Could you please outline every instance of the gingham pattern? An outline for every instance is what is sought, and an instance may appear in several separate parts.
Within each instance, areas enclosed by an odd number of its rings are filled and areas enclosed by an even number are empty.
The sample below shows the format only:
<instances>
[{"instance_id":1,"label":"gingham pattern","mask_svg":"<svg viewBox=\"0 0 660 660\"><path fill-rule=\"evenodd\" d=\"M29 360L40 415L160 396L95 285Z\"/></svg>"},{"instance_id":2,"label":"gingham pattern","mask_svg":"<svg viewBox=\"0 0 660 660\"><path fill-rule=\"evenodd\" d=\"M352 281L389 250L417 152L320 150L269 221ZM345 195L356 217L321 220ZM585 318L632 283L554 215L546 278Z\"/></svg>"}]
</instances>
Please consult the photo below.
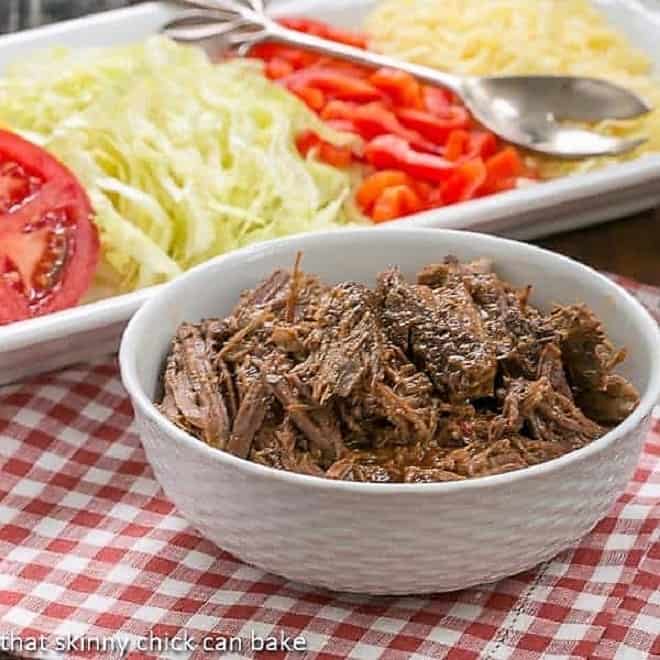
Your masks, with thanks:
<instances>
[{"instance_id":1,"label":"gingham pattern","mask_svg":"<svg viewBox=\"0 0 660 660\"><path fill-rule=\"evenodd\" d=\"M646 658L660 656L660 532L660 420L657 416L634 479L608 516L578 545L533 570L491 585L434 597L378 598L337 595L290 583L243 564L203 539L181 519L155 483L132 425L131 407L121 387L114 361L73 369L0 390L0 634L29 638L46 634L51 642L67 634L134 640L151 634L162 639L186 633L198 642L208 635L244 638L246 650L251 633L264 637L278 631L306 638L309 658L427 658L472 659ZM624 282L660 320L660 291ZM170 655L177 658L254 657L253 652L206 654L199 650ZM128 657L144 659L159 655L133 651ZM283 651L267 657L287 657Z\"/></svg>"}]
</instances>

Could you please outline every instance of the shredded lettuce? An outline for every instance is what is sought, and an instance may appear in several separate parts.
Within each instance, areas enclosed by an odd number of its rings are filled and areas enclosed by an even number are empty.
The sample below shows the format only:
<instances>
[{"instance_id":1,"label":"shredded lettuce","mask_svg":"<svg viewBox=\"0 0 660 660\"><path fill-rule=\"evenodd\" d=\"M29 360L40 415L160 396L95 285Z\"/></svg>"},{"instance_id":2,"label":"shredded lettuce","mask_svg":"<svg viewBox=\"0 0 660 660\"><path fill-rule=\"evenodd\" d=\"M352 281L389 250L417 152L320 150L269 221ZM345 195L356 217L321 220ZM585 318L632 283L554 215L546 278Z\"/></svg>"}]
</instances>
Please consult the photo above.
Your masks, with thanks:
<instances>
[{"instance_id":1,"label":"shredded lettuce","mask_svg":"<svg viewBox=\"0 0 660 660\"><path fill-rule=\"evenodd\" d=\"M350 199L356 171L334 169L311 156L302 159L295 146L295 136L309 128L334 145L347 145L357 138L332 130L294 96L262 76L260 63L238 59L214 65L201 50L175 44L159 36L139 44L91 51L60 49L38 54L11 67L0 81L0 121L54 153L77 174L92 199L103 247L105 279L116 279L118 290L129 290L169 280L188 268L224 252L256 241L364 220Z\"/></svg>"}]
</instances>

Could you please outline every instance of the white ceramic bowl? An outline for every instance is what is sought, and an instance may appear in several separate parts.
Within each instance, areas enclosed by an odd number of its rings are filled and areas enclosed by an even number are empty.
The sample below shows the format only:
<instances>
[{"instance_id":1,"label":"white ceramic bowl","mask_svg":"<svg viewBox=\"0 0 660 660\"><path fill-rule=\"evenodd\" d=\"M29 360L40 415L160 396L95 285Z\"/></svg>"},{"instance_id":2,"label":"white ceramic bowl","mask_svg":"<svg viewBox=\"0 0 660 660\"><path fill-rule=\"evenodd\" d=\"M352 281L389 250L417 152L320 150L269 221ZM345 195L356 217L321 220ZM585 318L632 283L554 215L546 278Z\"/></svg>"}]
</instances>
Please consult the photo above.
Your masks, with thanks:
<instances>
[{"instance_id":1,"label":"white ceramic bowl","mask_svg":"<svg viewBox=\"0 0 660 660\"><path fill-rule=\"evenodd\" d=\"M222 257L198 267L156 293L134 316L124 334L120 356L123 381L132 399L146 455L161 486L180 511L203 535L242 560L287 578L332 589L377 594L399 594L447 591L495 580L527 569L563 550L588 532L606 513L634 473L653 408L660 396L660 334L654 321L632 297L598 273L564 257L525 244L467 232L419 229L384 231L372 228L296 237L254 246ZM304 250L303 268L329 282L352 280L373 284L377 273L395 263L410 277L422 266L451 254L465 260L483 256L494 258L499 275L518 285L535 284L532 302L544 308L555 302L586 302L602 320L615 344L628 346L630 353L622 372L637 385L643 397L637 410L616 429L586 447L551 462L507 474L454 483L428 484L367 484L332 481L265 468L211 448L171 424L152 405L171 338L179 322L229 314L241 291L252 287L278 267L290 267L298 250Z\"/></svg>"}]
</instances>

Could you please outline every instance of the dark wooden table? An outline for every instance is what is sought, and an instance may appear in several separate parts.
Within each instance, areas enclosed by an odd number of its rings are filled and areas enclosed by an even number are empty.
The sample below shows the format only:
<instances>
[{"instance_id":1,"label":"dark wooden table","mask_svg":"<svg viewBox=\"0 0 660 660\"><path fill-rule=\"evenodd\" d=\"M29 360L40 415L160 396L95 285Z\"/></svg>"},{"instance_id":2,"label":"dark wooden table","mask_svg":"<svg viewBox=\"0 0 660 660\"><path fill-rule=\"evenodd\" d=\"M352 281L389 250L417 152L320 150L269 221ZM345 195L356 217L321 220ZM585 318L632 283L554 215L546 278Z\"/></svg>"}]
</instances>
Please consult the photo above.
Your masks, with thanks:
<instances>
[{"instance_id":1,"label":"dark wooden table","mask_svg":"<svg viewBox=\"0 0 660 660\"><path fill-rule=\"evenodd\" d=\"M660 208L629 217L580 230L561 234L535 241L536 244L571 257L597 269L610 271L648 284L660 286Z\"/></svg>"}]
</instances>

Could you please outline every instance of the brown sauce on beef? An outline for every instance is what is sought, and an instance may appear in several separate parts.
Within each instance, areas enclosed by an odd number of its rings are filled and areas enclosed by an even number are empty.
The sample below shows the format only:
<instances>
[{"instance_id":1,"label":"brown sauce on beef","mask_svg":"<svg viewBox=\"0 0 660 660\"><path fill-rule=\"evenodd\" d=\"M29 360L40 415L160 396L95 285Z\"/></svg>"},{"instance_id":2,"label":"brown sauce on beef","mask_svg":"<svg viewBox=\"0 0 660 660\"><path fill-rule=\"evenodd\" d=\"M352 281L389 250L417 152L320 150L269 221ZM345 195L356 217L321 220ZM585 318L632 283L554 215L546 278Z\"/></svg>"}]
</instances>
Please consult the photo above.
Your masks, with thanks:
<instances>
[{"instance_id":1,"label":"brown sauce on beef","mask_svg":"<svg viewBox=\"0 0 660 660\"><path fill-rule=\"evenodd\" d=\"M640 402L636 388L612 370L626 355L609 341L600 322L585 305L557 306L547 315L528 304L530 289L518 290L500 279L486 259L464 264L449 256L444 262L425 266L414 283L407 282L396 268L380 274L375 289L349 281L332 287L299 270L299 258L291 272L279 269L252 291L245 292L229 318L182 324L174 337L163 375L163 395L158 407L172 422L209 445L266 466L320 477L365 482L446 482L502 473L545 462L588 444L627 417Z\"/></svg>"}]
</instances>

